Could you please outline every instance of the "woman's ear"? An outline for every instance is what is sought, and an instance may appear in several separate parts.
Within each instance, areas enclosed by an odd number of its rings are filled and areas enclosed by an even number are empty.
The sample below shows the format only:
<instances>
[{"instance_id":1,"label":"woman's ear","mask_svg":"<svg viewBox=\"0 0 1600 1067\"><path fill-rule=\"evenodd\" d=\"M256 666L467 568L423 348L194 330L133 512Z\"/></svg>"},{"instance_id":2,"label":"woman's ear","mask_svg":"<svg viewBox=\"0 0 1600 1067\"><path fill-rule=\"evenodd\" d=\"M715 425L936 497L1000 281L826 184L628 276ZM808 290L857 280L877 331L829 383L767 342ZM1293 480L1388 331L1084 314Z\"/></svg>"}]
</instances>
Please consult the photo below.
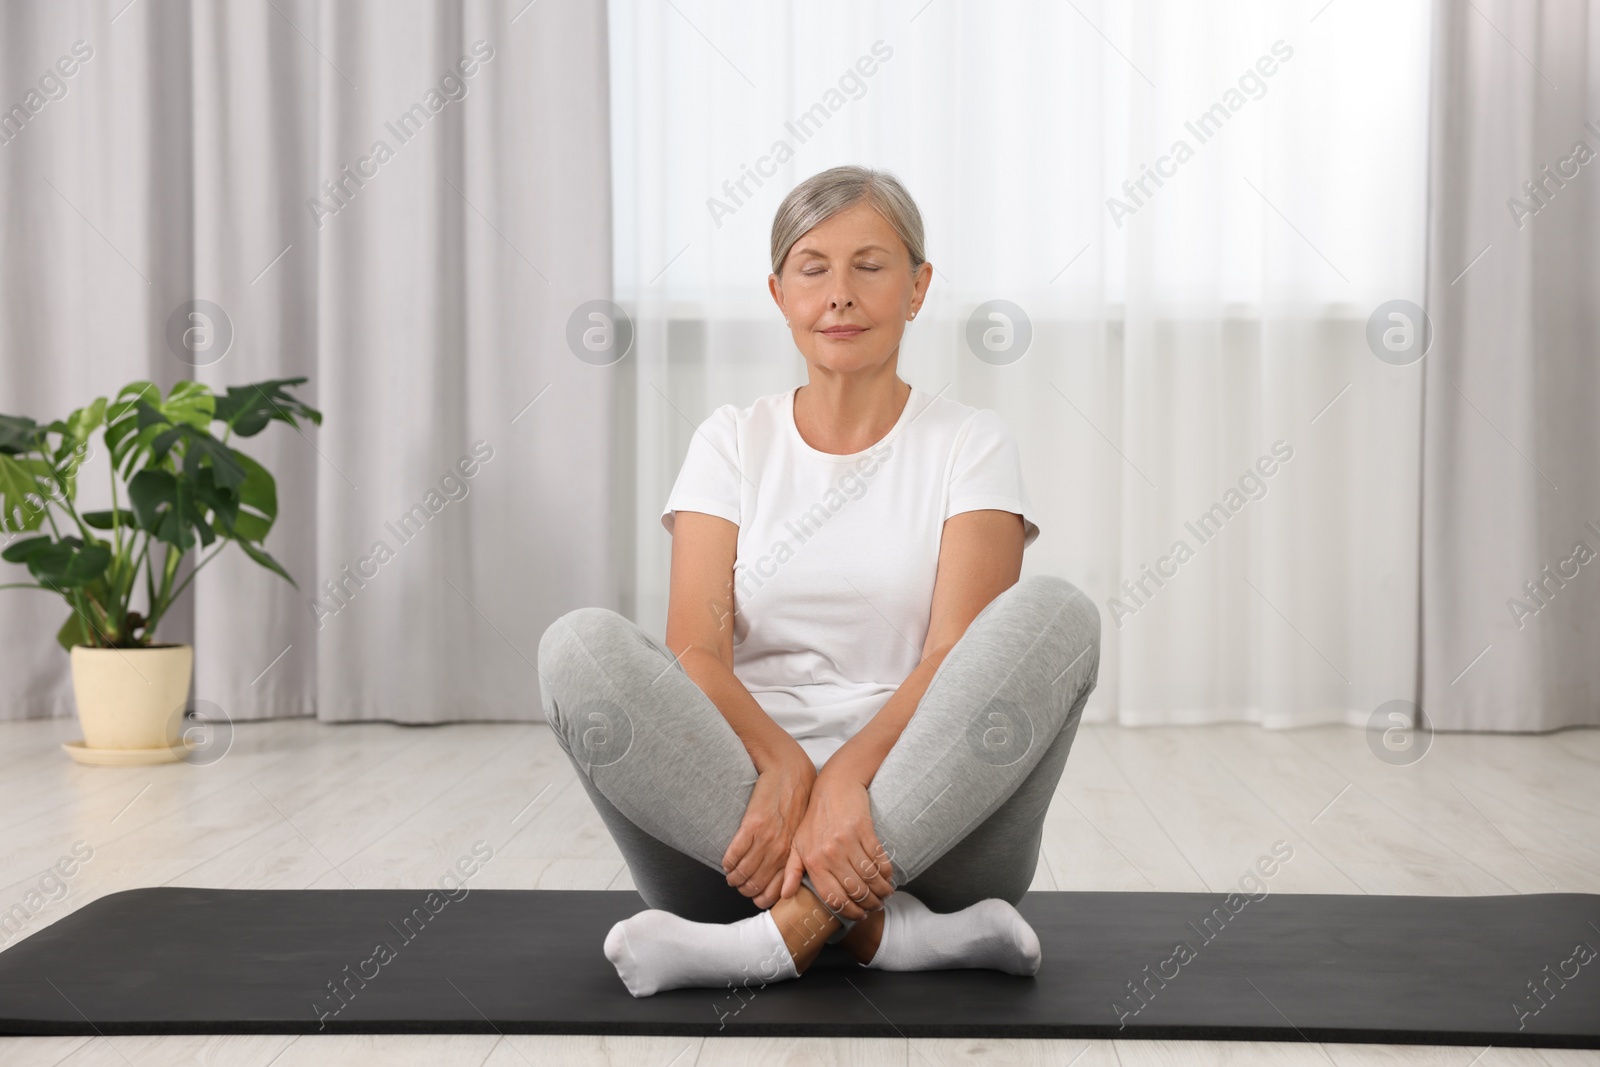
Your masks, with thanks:
<instances>
[{"instance_id":1,"label":"woman's ear","mask_svg":"<svg viewBox=\"0 0 1600 1067\"><path fill-rule=\"evenodd\" d=\"M787 324L787 314L784 304L781 279L777 273L769 274L769 291L780 311L784 316Z\"/></svg>"}]
</instances>

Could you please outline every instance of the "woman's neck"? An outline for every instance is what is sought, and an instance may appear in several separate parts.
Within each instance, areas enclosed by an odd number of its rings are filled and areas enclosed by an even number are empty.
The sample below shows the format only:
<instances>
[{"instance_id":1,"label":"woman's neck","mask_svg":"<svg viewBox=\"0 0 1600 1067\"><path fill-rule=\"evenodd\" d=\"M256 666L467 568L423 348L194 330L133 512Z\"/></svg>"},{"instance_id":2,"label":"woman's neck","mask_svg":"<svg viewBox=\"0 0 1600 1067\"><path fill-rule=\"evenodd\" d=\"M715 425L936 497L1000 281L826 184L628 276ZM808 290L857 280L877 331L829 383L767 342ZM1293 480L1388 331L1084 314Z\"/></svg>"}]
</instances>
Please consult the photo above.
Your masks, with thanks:
<instances>
[{"instance_id":1,"label":"woman's neck","mask_svg":"<svg viewBox=\"0 0 1600 1067\"><path fill-rule=\"evenodd\" d=\"M909 399L912 387L891 373L884 378L870 382L840 377L825 378L797 388L794 398L794 416L796 427L807 444L821 452L846 455L866 450L886 436L898 421Z\"/></svg>"}]
</instances>

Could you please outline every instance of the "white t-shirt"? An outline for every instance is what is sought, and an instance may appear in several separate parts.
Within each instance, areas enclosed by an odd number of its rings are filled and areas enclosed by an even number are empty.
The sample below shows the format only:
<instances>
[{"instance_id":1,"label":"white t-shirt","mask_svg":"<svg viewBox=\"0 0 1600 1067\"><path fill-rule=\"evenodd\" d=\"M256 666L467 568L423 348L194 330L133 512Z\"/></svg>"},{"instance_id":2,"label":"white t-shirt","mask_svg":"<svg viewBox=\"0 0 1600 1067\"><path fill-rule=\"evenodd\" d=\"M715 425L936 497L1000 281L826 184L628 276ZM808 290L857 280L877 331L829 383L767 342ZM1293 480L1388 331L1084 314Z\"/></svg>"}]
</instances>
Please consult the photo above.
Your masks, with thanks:
<instances>
[{"instance_id":1,"label":"white t-shirt","mask_svg":"<svg viewBox=\"0 0 1600 1067\"><path fill-rule=\"evenodd\" d=\"M712 514L738 524L733 623L734 673L777 724L798 741L818 767L874 716L920 661L928 628L944 520L960 512L993 508L1023 515L1026 547L1039 536L1023 481L1018 450L1008 427L996 413L923 392L915 387L890 433L870 448L847 456L816 451L801 438L793 419L794 390L759 398L746 408L723 404L698 426L661 518L670 534L677 509Z\"/></svg>"}]
</instances>

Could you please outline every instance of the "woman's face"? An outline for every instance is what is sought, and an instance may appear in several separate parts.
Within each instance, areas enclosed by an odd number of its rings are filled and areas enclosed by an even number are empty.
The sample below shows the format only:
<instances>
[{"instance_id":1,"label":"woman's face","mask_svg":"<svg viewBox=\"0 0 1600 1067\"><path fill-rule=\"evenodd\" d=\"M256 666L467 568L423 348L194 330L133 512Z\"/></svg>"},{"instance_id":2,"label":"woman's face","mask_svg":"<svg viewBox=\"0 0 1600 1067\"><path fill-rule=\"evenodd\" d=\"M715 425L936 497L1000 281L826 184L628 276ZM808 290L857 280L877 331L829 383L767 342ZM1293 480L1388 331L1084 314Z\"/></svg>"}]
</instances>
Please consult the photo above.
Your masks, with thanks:
<instances>
[{"instance_id":1,"label":"woman's face","mask_svg":"<svg viewBox=\"0 0 1600 1067\"><path fill-rule=\"evenodd\" d=\"M895 357L908 318L921 306L933 270L926 262L913 275L906 246L883 216L868 204L860 202L818 224L794 243L779 274L769 276L769 288L788 322L796 344L809 363L846 373L881 364Z\"/></svg>"}]
</instances>

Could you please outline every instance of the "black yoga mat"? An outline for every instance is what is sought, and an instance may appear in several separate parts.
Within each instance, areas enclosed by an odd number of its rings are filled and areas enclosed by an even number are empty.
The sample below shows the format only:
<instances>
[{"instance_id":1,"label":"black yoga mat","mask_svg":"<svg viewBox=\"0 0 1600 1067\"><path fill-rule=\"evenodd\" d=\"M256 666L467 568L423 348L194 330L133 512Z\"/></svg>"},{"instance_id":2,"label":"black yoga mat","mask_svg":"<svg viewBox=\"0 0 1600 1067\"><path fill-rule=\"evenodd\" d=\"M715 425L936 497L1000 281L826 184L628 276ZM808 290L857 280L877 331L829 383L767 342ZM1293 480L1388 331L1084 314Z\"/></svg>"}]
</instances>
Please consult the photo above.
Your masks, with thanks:
<instances>
[{"instance_id":1,"label":"black yoga mat","mask_svg":"<svg viewBox=\"0 0 1600 1067\"><path fill-rule=\"evenodd\" d=\"M1135 1038L1407 1043L1600 1048L1600 896L1577 894L1447 897L1273 894L1258 900L1219 894L1075 892L1029 894L1019 907L1041 936L1045 963L1032 979L976 970L894 974L861 968L833 945L800 980L744 988L675 990L639 1000L629 996L600 950L608 926L644 907L635 893L471 890L455 899L425 890L297 891L146 888L103 897L0 953L0 1034L476 1032L777 1036Z\"/></svg>"}]
</instances>

